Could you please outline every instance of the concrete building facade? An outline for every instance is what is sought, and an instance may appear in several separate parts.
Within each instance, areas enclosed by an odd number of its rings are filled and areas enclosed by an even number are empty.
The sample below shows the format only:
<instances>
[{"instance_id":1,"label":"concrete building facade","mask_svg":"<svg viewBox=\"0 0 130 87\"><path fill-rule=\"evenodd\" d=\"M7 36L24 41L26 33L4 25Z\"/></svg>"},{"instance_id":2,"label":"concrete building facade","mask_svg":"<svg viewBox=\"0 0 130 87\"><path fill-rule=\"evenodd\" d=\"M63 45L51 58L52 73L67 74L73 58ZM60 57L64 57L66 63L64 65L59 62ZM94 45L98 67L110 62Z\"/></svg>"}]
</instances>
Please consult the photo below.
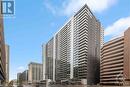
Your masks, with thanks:
<instances>
[{"instance_id":1,"label":"concrete building facade","mask_svg":"<svg viewBox=\"0 0 130 87\"><path fill-rule=\"evenodd\" d=\"M43 67L47 67L43 69L46 73L49 65L49 61L48 63L49 58L48 55L51 56L52 59L51 64L52 62L52 67L53 69L47 73L51 73L52 77L54 78L49 78L48 74L43 77L48 76L46 77L54 81L71 79L84 80L89 85L95 84L99 83L100 79L99 80L100 72L100 48L102 47L103 43L103 29L100 22L99 22L90 10L87 5L84 5L63 27L54 35L53 39L49 40L45 45L43 51L45 54L43 61L44 61ZM51 45L48 45L48 43L51 43ZM51 72L52 72L54 73L52 74Z\"/></svg>"},{"instance_id":2,"label":"concrete building facade","mask_svg":"<svg viewBox=\"0 0 130 87\"><path fill-rule=\"evenodd\" d=\"M53 72L54 74L53 70L53 66L54 68L53 63L54 59L53 58L53 43L54 39L52 38L46 45L45 47L46 51L45 55L46 53L46 61L45 59L46 63L46 68L45 66L46 69L46 73L45 71L46 77L44 78L49 79L53 79Z\"/></svg>"},{"instance_id":3,"label":"concrete building facade","mask_svg":"<svg viewBox=\"0 0 130 87\"><path fill-rule=\"evenodd\" d=\"M124 36L117 38L114 39L104 44L103 48L101 50L101 63L100 74L101 72L100 77L100 83L104 85L130 85L130 66L129 68L130 64L130 28L124 32Z\"/></svg>"},{"instance_id":4,"label":"concrete building facade","mask_svg":"<svg viewBox=\"0 0 130 87\"><path fill-rule=\"evenodd\" d=\"M17 85L21 85L21 81L20 77L22 73L17 73Z\"/></svg>"},{"instance_id":5,"label":"concrete building facade","mask_svg":"<svg viewBox=\"0 0 130 87\"><path fill-rule=\"evenodd\" d=\"M86 79L88 84L92 85L93 84L99 83L99 79L100 57L100 50L102 42L102 28L100 23L95 17L88 7L87 8L87 4L86 6L79 10L75 16L74 17L74 25L73 32L74 30L73 39L73 64L74 74L74 78L79 79Z\"/></svg>"},{"instance_id":6,"label":"concrete building facade","mask_svg":"<svg viewBox=\"0 0 130 87\"><path fill-rule=\"evenodd\" d=\"M6 76L6 61L5 48L4 34L3 21L3 17L1 13L0 15L0 84L5 82ZM1 10L1 5L0 8ZM2 0L0 0L0 1L1 1Z\"/></svg>"},{"instance_id":7,"label":"concrete building facade","mask_svg":"<svg viewBox=\"0 0 130 87\"><path fill-rule=\"evenodd\" d=\"M5 47L6 59L6 86L9 82L9 55L10 57L9 49L9 45L6 44Z\"/></svg>"},{"instance_id":8,"label":"concrete building facade","mask_svg":"<svg viewBox=\"0 0 130 87\"><path fill-rule=\"evenodd\" d=\"M43 78L43 68L42 70L43 65L39 63L37 63L31 62L28 66L28 83L33 83L40 82Z\"/></svg>"},{"instance_id":9,"label":"concrete building facade","mask_svg":"<svg viewBox=\"0 0 130 87\"><path fill-rule=\"evenodd\" d=\"M19 73L17 75L17 81L18 85L24 85L28 84L28 70L23 71L25 72Z\"/></svg>"}]
</instances>

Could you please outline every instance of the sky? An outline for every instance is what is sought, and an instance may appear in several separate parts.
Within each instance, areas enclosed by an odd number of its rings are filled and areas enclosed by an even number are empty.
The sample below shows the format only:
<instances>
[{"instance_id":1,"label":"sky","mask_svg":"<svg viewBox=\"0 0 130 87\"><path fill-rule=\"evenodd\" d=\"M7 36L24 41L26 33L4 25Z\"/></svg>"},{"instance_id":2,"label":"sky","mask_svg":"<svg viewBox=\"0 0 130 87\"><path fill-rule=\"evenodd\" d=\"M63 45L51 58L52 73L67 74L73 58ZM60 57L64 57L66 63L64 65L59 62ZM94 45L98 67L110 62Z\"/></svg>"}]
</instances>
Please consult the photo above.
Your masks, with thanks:
<instances>
[{"instance_id":1,"label":"sky","mask_svg":"<svg viewBox=\"0 0 130 87\"><path fill-rule=\"evenodd\" d=\"M16 79L18 71L19 72L21 72L28 68L28 64L31 62L37 62L42 63L42 44L46 43L64 24L67 20L85 4L87 3L87 4L90 8L96 17L98 19L99 19L101 23L104 28L104 33L105 39L104 37L105 42L113 38L123 35L123 33L130 25L130 0L15 0L15 17L13 18L5 18L4 21L4 27L5 41L10 47L10 80L15 79Z\"/></svg>"}]
</instances>

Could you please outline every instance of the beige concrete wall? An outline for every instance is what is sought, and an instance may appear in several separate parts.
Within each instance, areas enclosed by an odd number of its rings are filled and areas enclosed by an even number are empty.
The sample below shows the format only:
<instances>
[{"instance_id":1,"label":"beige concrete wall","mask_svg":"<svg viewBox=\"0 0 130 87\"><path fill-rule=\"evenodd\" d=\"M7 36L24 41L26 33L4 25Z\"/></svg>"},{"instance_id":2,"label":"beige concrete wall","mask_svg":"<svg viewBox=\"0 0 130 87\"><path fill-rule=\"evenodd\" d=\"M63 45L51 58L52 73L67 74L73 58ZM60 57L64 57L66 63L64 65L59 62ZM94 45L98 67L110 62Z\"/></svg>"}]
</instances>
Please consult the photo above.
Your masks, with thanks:
<instances>
[{"instance_id":1,"label":"beige concrete wall","mask_svg":"<svg viewBox=\"0 0 130 87\"><path fill-rule=\"evenodd\" d=\"M124 36L124 76L126 79L130 79L130 27L129 29L125 31ZM130 83L129 82L129 84L130 84Z\"/></svg>"}]
</instances>

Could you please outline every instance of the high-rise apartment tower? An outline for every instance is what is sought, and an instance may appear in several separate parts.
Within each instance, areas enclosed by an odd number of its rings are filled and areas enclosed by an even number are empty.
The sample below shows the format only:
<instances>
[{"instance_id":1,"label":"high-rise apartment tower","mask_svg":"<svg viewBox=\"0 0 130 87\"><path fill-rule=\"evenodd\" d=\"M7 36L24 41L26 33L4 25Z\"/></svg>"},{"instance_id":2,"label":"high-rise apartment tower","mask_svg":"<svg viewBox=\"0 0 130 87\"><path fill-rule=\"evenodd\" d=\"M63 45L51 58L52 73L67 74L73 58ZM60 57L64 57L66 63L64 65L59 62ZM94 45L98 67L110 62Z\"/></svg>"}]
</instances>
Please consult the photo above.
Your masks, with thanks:
<instances>
[{"instance_id":1,"label":"high-rise apartment tower","mask_svg":"<svg viewBox=\"0 0 130 87\"><path fill-rule=\"evenodd\" d=\"M50 79L54 81L65 80L70 79L74 79L86 81L86 83L90 85L99 83L100 79L99 80L100 72L100 48L102 47L103 43L103 29L100 22L99 22L90 10L88 6L86 5L84 5L63 27L56 33L52 39L47 42L44 47L44 61L43 59L44 64L43 64L45 68L44 69L44 79Z\"/></svg>"}]
</instances>

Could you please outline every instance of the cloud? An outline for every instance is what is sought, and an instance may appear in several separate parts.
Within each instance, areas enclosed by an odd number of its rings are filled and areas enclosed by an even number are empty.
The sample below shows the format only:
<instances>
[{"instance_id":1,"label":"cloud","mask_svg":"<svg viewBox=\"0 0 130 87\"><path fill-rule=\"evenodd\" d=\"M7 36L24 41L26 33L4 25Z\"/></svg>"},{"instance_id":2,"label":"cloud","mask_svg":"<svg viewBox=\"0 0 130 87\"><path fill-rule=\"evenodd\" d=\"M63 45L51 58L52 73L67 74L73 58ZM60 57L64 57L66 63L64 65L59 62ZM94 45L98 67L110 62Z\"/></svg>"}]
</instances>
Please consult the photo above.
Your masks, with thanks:
<instances>
[{"instance_id":1,"label":"cloud","mask_svg":"<svg viewBox=\"0 0 130 87\"><path fill-rule=\"evenodd\" d=\"M116 4L117 0L64 0L61 4L61 6L57 7L59 6L55 6L55 5L50 3L49 0L45 0L44 3L45 7L55 15L61 15L70 16L79 10L83 5L87 4L93 12L99 12L100 13L104 11L113 5Z\"/></svg>"},{"instance_id":2,"label":"cloud","mask_svg":"<svg viewBox=\"0 0 130 87\"><path fill-rule=\"evenodd\" d=\"M124 31L128 29L129 26L130 28L130 15L129 17L121 18L115 22L111 25L106 28L105 31L104 35L107 36L109 36L113 38L118 37L123 35Z\"/></svg>"},{"instance_id":3,"label":"cloud","mask_svg":"<svg viewBox=\"0 0 130 87\"><path fill-rule=\"evenodd\" d=\"M17 72L22 72L26 69L22 66L21 66L17 68Z\"/></svg>"},{"instance_id":4,"label":"cloud","mask_svg":"<svg viewBox=\"0 0 130 87\"><path fill-rule=\"evenodd\" d=\"M68 16L72 15L73 13L78 11L84 4L87 4L93 12L102 12L107 9L113 5L118 1L116 0L68 0L68 2L64 2L63 7L63 13Z\"/></svg>"},{"instance_id":5,"label":"cloud","mask_svg":"<svg viewBox=\"0 0 130 87\"><path fill-rule=\"evenodd\" d=\"M49 1L45 0L44 5L48 10L52 12L52 14L56 15L54 14L56 14L56 9Z\"/></svg>"}]
</instances>

